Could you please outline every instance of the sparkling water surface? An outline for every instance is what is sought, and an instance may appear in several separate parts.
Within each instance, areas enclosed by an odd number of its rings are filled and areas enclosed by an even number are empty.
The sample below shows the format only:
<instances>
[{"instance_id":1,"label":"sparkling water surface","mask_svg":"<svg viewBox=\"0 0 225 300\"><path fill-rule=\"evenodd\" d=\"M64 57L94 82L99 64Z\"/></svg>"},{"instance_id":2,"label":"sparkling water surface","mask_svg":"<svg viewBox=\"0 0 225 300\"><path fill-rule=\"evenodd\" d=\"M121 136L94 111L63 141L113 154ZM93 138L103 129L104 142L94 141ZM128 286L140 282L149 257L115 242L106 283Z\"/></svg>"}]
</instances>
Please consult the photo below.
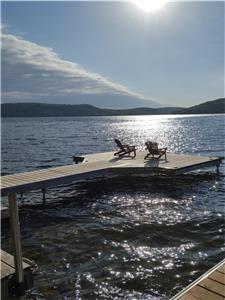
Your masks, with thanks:
<instances>
[{"instance_id":1,"label":"sparkling water surface","mask_svg":"<svg viewBox=\"0 0 225 300\"><path fill-rule=\"evenodd\" d=\"M27 294L29 299L168 299L223 258L224 254L224 235L225 173L223 164L220 169L221 173L219 177L208 172L182 175L178 179L159 177L128 177L120 176L109 178L101 178L54 188L48 190L46 207L41 206L41 191L32 191L18 198L20 204L22 243L24 256L35 261L37 266L34 270L34 288ZM16 118L2 119L2 175L64 165L72 163L72 155L109 151L115 148L113 140L117 137L127 143L134 144L141 150L146 140L153 140L159 142L160 146L168 147L170 152L199 155L224 156L224 115L209 115L205 116L135 116L117 117L31 118L22 119ZM10 234L8 226L2 226L2 248L10 252ZM2 203L8 202L3 198Z\"/></svg>"}]
</instances>

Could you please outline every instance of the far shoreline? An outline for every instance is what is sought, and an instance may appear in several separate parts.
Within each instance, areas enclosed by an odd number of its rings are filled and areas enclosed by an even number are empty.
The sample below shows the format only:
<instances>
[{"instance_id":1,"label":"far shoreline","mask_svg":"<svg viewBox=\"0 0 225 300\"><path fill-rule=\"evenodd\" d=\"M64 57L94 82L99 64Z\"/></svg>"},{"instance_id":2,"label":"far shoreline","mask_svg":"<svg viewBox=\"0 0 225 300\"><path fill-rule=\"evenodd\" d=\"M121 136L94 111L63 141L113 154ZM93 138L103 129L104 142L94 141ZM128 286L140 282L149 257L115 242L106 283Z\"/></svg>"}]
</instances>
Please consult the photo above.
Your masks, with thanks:
<instances>
[{"instance_id":1,"label":"far shoreline","mask_svg":"<svg viewBox=\"0 0 225 300\"><path fill-rule=\"evenodd\" d=\"M96 118L117 117L151 117L169 117L167 116L174 117L198 117L217 116L225 116L225 113L211 113L203 114L205 113L199 114L195 113L197 114L169 114L149 115L103 115L105 116L99 115L94 115L68 116L64 115L58 116L5 116L0 118L3 119L21 119L40 118L84 118L88 117L92 118Z\"/></svg>"},{"instance_id":2,"label":"far shoreline","mask_svg":"<svg viewBox=\"0 0 225 300\"><path fill-rule=\"evenodd\" d=\"M1 103L1 117L33 117L88 117L98 117L102 116L107 117L116 116L114 117L132 116L173 115L190 115L225 114L225 98L220 98L215 100L205 102L201 104L187 108L178 107L157 107L159 108L142 107L117 109L101 108L88 104L58 104L36 103L29 102L25 103Z\"/></svg>"}]
</instances>

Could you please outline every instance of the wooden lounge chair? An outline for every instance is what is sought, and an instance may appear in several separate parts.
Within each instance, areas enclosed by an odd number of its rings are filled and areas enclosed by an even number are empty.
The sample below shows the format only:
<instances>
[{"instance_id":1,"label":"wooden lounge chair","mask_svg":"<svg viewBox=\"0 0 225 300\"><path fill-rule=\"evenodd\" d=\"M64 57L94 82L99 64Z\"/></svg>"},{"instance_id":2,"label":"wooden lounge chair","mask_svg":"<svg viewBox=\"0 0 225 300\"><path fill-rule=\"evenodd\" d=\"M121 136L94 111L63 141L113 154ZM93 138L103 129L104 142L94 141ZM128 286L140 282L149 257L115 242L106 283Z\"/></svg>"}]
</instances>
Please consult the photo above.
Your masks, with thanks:
<instances>
[{"instance_id":1,"label":"wooden lounge chair","mask_svg":"<svg viewBox=\"0 0 225 300\"><path fill-rule=\"evenodd\" d=\"M166 154L167 148L158 148L158 143L149 141L148 141L144 144L146 145L146 149L147 149L149 153L143 158L146 159L147 159L151 154L154 159L155 155L158 157L155 157L159 160L164 154L165 156L165 160L167 160L167 158Z\"/></svg>"},{"instance_id":2,"label":"wooden lounge chair","mask_svg":"<svg viewBox=\"0 0 225 300\"><path fill-rule=\"evenodd\" d=\"M127 155L130 156L130 155L133 151L134 154L133 159L136 155L136 150L135 146L126 145L121 143L118 139L115 139L115 143L116 143L119 149L120 150L113 154L116 156L117 154L120 157Z\"/></svg>"}]
</instances>

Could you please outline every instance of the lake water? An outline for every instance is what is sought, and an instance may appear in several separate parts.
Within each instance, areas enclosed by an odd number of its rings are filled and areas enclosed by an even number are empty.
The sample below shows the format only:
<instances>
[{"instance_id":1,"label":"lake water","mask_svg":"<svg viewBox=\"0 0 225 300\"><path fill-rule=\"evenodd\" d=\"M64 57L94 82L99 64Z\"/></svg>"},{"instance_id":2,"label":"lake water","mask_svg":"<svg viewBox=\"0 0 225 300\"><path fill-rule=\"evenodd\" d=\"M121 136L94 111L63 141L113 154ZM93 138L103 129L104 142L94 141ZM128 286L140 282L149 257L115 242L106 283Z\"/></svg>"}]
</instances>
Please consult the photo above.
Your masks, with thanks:
<instances>
[{"instance_id":1,"label":"lake water","mask_svg":"<svg viewBox=\"0 0 225 300\"><path fill-rule=\"evenodd\" d=\"M73 183L63 187L57 187L48 191L46 208L41 206L41 191L33 191L24 195L20 200L22 244L24 256L34 260L38 266L34 271L34 288L29 292L28 299L161 299L168 299L224 257L225 173L223 164L220 169L221 173L219 177L206 173L183 175L174 182L172 178L138 177L121 177L96 179L88 182ZM168 147L171 152L201 155L224 156L224 115L209 115L205 116L145 116L103 117L2 119L2 173L7 174L63 165L72 163L72 155L108 151L116 148L113 141L115 137L143 149L145 140L156 140L162 146ZM9 235L9 227L2 227L2 248L10 252Z\"/></svg>"}]
</instances>

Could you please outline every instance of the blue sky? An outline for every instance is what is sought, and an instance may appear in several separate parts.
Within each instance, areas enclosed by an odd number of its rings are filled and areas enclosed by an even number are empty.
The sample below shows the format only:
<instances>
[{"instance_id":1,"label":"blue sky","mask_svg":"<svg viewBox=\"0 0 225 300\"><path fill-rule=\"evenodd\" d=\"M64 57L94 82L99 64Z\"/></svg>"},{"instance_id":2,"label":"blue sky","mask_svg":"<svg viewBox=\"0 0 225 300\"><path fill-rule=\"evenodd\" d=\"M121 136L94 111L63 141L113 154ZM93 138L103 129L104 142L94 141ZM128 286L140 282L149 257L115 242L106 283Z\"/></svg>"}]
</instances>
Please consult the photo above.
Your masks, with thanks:
<instances>
[{"instance_id":1,"label":"blue sky","mask_svg":"<svg viewBox=\"0 0 225 300\"><path fill-rule=\"evenodd\" d=\"M2 98L4 102L27 101L74 103L84 102L105 107L123 107L123 102L133 106L142 106L150 100L168 105L187 106L224 96L224 2L174 2L168 3L161 9L153 13L146 13L138 8L132 3L108 2L2 2L3 43L2 68L3 73ZM60 85L60 91L56 92ZM127 100L131 97L132 101Z\"/></svg>"}]
</instances>

